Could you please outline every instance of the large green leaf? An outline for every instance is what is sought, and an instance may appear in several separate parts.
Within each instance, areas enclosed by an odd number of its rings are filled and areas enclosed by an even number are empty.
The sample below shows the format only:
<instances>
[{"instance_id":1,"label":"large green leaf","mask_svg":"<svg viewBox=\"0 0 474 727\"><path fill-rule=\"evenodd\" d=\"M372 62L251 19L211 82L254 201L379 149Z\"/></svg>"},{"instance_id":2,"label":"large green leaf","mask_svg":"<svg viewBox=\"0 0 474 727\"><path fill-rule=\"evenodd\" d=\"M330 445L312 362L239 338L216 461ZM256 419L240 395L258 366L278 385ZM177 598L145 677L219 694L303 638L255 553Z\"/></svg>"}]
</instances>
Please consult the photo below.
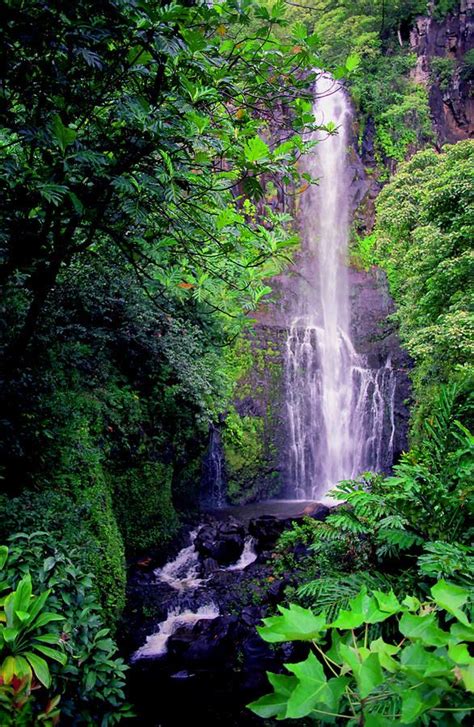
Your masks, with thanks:
<instances>
[{"instance_id":1,"label":"large green leaf","mask_svg":"<svg viewBox=\"0 0 474 727\"><path fill-rule=\"evenodd\" d=\"M30 651L24 652L24 656L27 660L31 666L36 677L46 688L49 688L51 681L51 677L49 669L47 662L41 657L37 655Z\"/></svg>"},{"instance_id":2,"label":"large green leaf","mask_svg":"<svg viewBox=\"0 0 474 727\"><path fill-rule=\"evenodd\" d=\"M474 659L469 652L468 645L464 643L450 643L448 649L448 654L450 658L457 664L474 664Z\"/></svg>"},{"instance_id":3,"label":"large green leaf","mask_svg":"<svg viewBox=\"0 0 474 727\"><path fill-rule=\"evenodd\" d=\"M402 692L402 706L401 719L403 723L410 724L416 722L420 716L431 708L438 705L440 701L438 694L433 691L429 691L425 689L420 688L418 689L408 689Z\"/></svg>"},{"instance_id":4,"label":"large green leaf","mask_svg":"<svg viewBox=\"0 0 474 727\"><path fill-rule=\"evenodd\" d=\"M463 625L468 625L469 621L466 615L461 608L468 602L469 594L467 590L457 585L449 583L442 579L431 588L431 594L437 605L456 617Z\"/></svg>"},{"instance_id":5,"label":"large green leaf","mask_svg":"<svg viewBox=\"0 0 474 727\"><path fill-rule=\"evenodd\" d=\"M39 628L46 625L51 622L56 621L61 621L65 620L65 617L59 614L51 612L46 612L44 613L40 613L34 624L36 628Z\"/></svg>"},{"instance_id":6,"label":"large green leaf","mask_svg":"<svg viewBox=\"0 0 474 727\"><path fill-rule=\"evenodd\" d=\"M352 629L357 628L366 623L376 623L384 621L400 610L400 605L395 597L393 593L385 594L377 592L380 597L368 596L366 587L363 587L358 595L349 601L350 608L347 610L341 609L337 618L331 625L331 627L342 629ZM384 607L382 609L379 605L379 598Z\"/></svg>"},{"instance_id":7,"label":"large green leaf","mask_svg":"<svg viewBox=\"0 0 474 727\"><path fill-rule=\"evenodd\" d=\"M423 680L430 677L449 676L451 667L450 663L443 656L438 656L427 649L421 643L417 642L406 647L402 652L400 661L403 671L407 672Z\"/></svg>"},{"instance_id":8,"label":"large green leaf","mask_svg":"<svg viewBox=\"0 0 474 727\"><path fill-rule=\"evenodd\" d=\"M468 667L460 669L460 673L465 686L466 690L474 694L474 665L470 664ZM474 708L474 705L471 707Z\"/></svg>"},{"instance_id":9,"label":"large green leaf","mask_svg":"<svg viewBox=\"0 0 474 727\"><path fill-rule=\"evenodd\" d=\"M51 592L49 589L38 596L34 598L29 608L30 620L30 626L35 625L35 620L42 610L48 599Z\"/></svg>"},{"instance_id":10,"label":"large green leaf","mask_svg":"<svg viewBox=\"0 0 474 727\"><path fill-rule=\"evenodd\" d=\"M474 642L474 626L470 625L465 625L461 623L456 622L451 626L450 633L453 639L457 641L463 641Z\"/></svg>"},{"instance_id":11,"label":"large green leaf","mask_svg":"<svg viewBox=\"0 0 474 727\"><path fill-rule=\"evenodd\" d=\"M417 615L409 613L405 613L400 620L399 629L403 635L413 640L419 640L426 645L437 646L447 645L450 639L450 635L438 627L434 613L422 615Z\"/></svg>"},{"instance_id":12,"label":"large green leaf","mask_svg":"<svg viewBox=\"0 0 474 727\"><path fill-rule=\"evenodd\" d=\"M64 153L67 147L74 142L77 136L77 132L74 130L64 125L59 115L55 115L52 122L52 131L55 139L63 153Z\"/></svg>"},{"instance_id":13,"label":"large green leaf","mask_svg":"<svg viewBox=\"0 0 474 727\"><path fill-rule=\"evenodd\" d=\"M376 689L380 685L384 682L385 678L380 665L379 655L376 653L371 653L362 663L359 667L358 671L354 674L358 684L360 696L364 699Z\"/></svg>"},{"instance_id":14,"label":"large green leaf","mask_svg":"<svg viewBox=\"0 0 474 727\"><path fill-rule=\"evenodd\" d=\"M345 63L345 66L348 72L352 72L357 69L360 64L361 60L360 56L356 53L353 53L348 56Z\"/></svg>"},{"instance_id":15,"label":"large green leaf","mask_svg":"<svg viewBox=\"0 0 474 727\"><path fill-rule=\"evenodd\" d=\"M392 614L399 612L403 608L392 590L388 594L378 590L374 590L373 593L377 601L379 609L384 612Z\"/></svg>"},{"instance_id":16,"label":"large green leaf","mask_svg":"<svg viewBox=\"0 0 474 727\"><path fill-rule=\"evenodd\" d=\"M16 673L16 664L14 656L8 655L3 661L0 665L0 676L5 684L9 684Z\"/></svg>"},{"instance_id":17,"label":"large green leaf","mask_svg":"<svg viewBox=\"0 0 474 727\"><path fill-rule=\"evenodd\" d=\"M261 636L265 641L272 643L296 640L314 640L318 638L325 629L325 615L314 615L311 610L303 608L292 603L288 609L281 606L277 607L282 615L268 618L263 620L265 626L256 628Z\"/></svg>"},{"instance_id":18,"label":"large green leaf","mask_svg":"<svg viewBox=\"0 0 474 727\"><path fill-rule=\"evenodd\" d=\"M56 661L62 665L65 666L67 662L67 656L62 652L58 650L49 647L42 644L36 643L34 647L37 651L39 651L46 656Z\"/></svg>"},{"instance_id":19,"label":"large green leaf","mask_svg":"<svg viewBox=\"0 0 474 727\"><path fill-rule=\"evenodd\" d=\"M311 651L306 660L302 662L293 664L285 664L286 668L294 674L298 678L298 683L288 700L287 714L287 718L300 718L310 714L318 703L327 703L331 697L323 667L316 657Z\"/></svg>"},{"instance_id":20,"label":"large green leaf","mask_svg":"<svg viewBox=\"0 0 474 727\"><path fill-rule=\"evenodd\" d=\"M399 667L398 663L395 659L391 658L401 650L399 646L387 643L381 637L376 640L372 641L370 645L370 651L374 652L378 654L381 666L388 671L393 673L397 671Z\"/></svg>"},{"instance_id":21,"label":"large green leaf","mask_svg":"<svg viewBox=\"0 0 474 727\"><path fill-rule=\"evenodd\" d=\"M268 158L270 153L269 147L266 143L260 136L257 135L247 141L244 147L244 154L246 162L254 163Z\"/></svg>"},{"instance_id":22,"label":"large green leaf","mask_svg":"<svg viewBox=\"0 0 474 727\"><path fill-rule=\"evenodd\" d=\"M32 586L31 577L28 573L19 583L14 594L13 607L15 612L26 612L29 610L29 606L32 593Z\"/></svg>"},{"instance_id":23,"label":"large green leaf","mask_svg":"<svg viewBox=\"0 0 474 727\"><path fill-rule=\"evenodd\" d=\"M291 694L298 683L297 677L291 676L267 673L268 678L274 689L274 693L266 695L248 705L249 708L259 716L266 719L273 717L280 719L284 718L286 715L288 699Z\"/></svg>"},{"instance_id":24,"label":"large green leaf","mask_svg":"<svg viewBox=\"0 0 474 727\"><path fill-rule=\"evenodd\" d=\"M18 636L20 632L20 628L11 627L7 627L3 629L2 634L4 641L8 644L12 644Z\"/></svg>"}]
</instances>

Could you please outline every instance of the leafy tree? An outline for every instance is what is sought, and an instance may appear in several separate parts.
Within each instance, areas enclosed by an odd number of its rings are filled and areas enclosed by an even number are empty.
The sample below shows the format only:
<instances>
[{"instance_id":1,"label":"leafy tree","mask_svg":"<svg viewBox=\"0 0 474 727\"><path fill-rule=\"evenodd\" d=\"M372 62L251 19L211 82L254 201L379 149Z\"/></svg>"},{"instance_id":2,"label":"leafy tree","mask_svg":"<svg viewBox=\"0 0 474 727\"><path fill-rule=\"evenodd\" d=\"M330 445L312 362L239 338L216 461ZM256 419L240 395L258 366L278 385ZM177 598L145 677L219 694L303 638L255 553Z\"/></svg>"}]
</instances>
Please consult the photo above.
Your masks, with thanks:
<instances>
[{"instance_id":1,"label":"leafy tree","mask_svg":"<svg viewBox=\"0 0 474 727\"><path fill-rule=\"evenodd\" d=\"M283 186L291 181L291 164L301 154L302 142L293 132L312 120L309 102L303 101L309 85L299 69L315 62L315 37L298 38L298 52L288 53L295 40L277 41L271 28L283 22L283 5L277 2L269 11L251 2L206 4L82 0L67 9L60 3L6 1L2 43L6 58L2 92L2 213L3 223L1 282L22 291L23 309L7 349L7 359L17 365L35 332L47 298L63 270L100 245L119 252L162 307L169 296L185 301L191 296L209 311L223 310L241 320L244 300L255 304L262 295L259 279L275 269L261 264L286 250L288 239L274 215L268 214L265 225L252 221L235 200L239 186L250 198L264 195L260 175L285 171ZM277 117L283 143L270 145L263 137ZM278 111L285 105L291 109L291 124Z\"/></svg>"},{"instance_id":2,"label":"leafy tree","mask_svg":"<svg viewBox=\"0 0 474 727\"><path fill-rule=\"evenodd\" d=\"M414 387L418 404L413 421L415 434L423 431L423 423L435 409L439 384L466 380L465 392L469 390L469 381L472 376L473 339L471 305L472 251L471 246L473 225L472 216L474 189L472 166L474 147L472 140L445 147L441 155L432 149L420 152L404 165L381 193L377 201L377 221L374 235L365 240L365 258L382 266L387 272L391 290L398 307L396 315L403 344L415 360ZM470 409L467 400L460 421L471 427Z\"/></svg>"}]
</instances>

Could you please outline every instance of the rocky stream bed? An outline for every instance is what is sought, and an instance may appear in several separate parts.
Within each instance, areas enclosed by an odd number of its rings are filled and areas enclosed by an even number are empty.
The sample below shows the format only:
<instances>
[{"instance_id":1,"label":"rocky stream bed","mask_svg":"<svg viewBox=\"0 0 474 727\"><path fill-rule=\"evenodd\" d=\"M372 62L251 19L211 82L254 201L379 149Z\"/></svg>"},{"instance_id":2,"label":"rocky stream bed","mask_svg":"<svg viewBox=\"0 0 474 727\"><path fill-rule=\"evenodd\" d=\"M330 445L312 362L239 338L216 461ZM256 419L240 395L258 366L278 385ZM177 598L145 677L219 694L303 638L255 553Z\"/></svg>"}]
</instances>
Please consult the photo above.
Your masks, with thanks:
<instances>
[{"instance_id":1,"label":"rocky stream bed","mask_svg":"<svg viewBox=\"0 0 474 727\"><path fill-rule=\"evenodd\" d=\"M271 560L276 557L273 549L279 535L292 521L306 514L322 520L330 510L326 506L303 503L261 504L251 507L230 509L206 514L200 524L185 531L167 563L158 567L152 558L143 558L133 569L129 583L128 606L122 634L122 648L131 663L129 681L131 698L137 709L136 725L172 727L194 723L198 719L208 725L262 725L262 721L247 710L245 705L266 691L266 670L277 670L283 662L304 657L298 645L270 646L259 638L256 628L262 618L273 613L278 602L283 599L285 587L292 583L292 572L275 578Z\"/></svg>"}]
</instances>

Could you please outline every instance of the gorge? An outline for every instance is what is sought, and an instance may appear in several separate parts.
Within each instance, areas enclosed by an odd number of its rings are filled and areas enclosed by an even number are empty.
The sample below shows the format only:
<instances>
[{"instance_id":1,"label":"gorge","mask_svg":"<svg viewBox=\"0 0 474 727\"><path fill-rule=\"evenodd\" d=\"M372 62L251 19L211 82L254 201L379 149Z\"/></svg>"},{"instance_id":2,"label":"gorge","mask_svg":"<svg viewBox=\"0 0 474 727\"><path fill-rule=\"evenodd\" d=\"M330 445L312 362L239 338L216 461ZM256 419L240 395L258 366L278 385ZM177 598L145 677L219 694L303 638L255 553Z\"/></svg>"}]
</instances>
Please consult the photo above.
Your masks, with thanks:
<instances>
[{"instance_id":1,"label":"gorge","mask_svg":"<svg viewBox=\"0 0 474 727\"><path fill-rule=\"evenodd\" d=\"M254 645L251 627L265 611L252 605L244 586L270 573L264 561L282 529L306 513L323 520L329 511L325 505L337 504L326 493L341 480L354 479L366 471L390 472L394 458L396 440L400 449L406 437L406 419L398 417L396 432L395 405L406 416L396 388L408 393L407 358L394 339L387 349L386 336L379 342L374 332L387 324L380 310L390 309L390 298L363 281L355 288L356 271L349 273L349 237L354 203L351 199L350 155L352 107L346 88L326 73L317 72L314 88L313 118L320 129L308 135L314 146L301 163L317 184L304 191L298 213L302 244L290 273L279 283L281 292L278 303L270 305L264 316L277 318L281 366L278 385L281 398L271 402L280 409L281 456L281 488L275 499L259 501L239 507L227 505L226 493L226 463L219 426L211 426L209 449L204 461L204 507L210 513L187 537L189 542L164 566L132 580L133 594L163 615L163 620L149 624L145 631L143 621L133 639L132 668L136 702L142 705L144 719L154 710L146 695L152 681L167 679L169 693L182 693L205 714L208 724L220 724L224 713L233 725L254 724L254 717L240 713L241 700L250 699L262 683L263 666L272 664L272 656ZM378 303L371 329L363 331L369 348L359 354L353 341L357 338L351 307L359 308L368 288ZM207 710L198 696L209 676L218 683L217 671L222 669L227 681L211 694L218 704ZM178 710L166 698L154 718L168 725L168 709L175 719L190 719L186 706ZM236 665L229 646L234 639L242 650L239 679L234 674ZM288 576L275 582L274 597L278 597ZM258 666L253 662L252 647L263 660ZM261 411L246 399L247 412ZM276 420L271 411L264 428ZM242 607L246 615L243 623L237 613ZM260 343L267 348L269 342L262 336ZM399 368L392 368L392 354Z\"/></svg>"},{"instance_id":2,"label":"gorge","mask_svg":"<svg viewBox=\"0 0 474 727\"><path fill-rule=\"evenodd\" d=\"M474 711L474 473L473 402L474 0L297 0L77 0L73 3L7 0L2 4L0 113L0 725L176 727L202 722L210 727L272 727L283 721L356 727L469 727Z\"/></svg>"}]
</instances>

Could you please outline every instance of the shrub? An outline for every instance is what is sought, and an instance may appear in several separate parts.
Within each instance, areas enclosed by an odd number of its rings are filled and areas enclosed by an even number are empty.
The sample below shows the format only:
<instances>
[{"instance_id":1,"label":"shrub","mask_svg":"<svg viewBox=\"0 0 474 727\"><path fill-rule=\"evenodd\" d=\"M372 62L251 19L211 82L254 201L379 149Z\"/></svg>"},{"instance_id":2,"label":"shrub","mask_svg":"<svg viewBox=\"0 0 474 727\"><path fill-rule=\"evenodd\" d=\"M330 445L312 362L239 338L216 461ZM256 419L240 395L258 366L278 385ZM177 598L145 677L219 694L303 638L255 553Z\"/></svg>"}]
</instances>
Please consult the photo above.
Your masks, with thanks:
<instances>
[{"instance_id":1,"label":"shrub","mask_svg":"<svg viewBox=\"0 0 474 727\"><path fill-rule=\"evenodd\" d=\"M64 617L57 613L46 610L51 592L47 590L36 596L33 593L31 576L27 572L17 583L16 588L12 588L11 580L7 578L0 583L0 679L0 716L5 727L30 723L37 720L52 725L61 714L57 708L60 697L49 698L45 691L51 688L51 676L48 660L54 660L64 667L67 663L67 658L62 648L64 641L51 624L63 621ZM8 547L0 546L0 572L7 571ZM41 693L36 697L32 697L32 689Z\"/></svg>"},{"instance_id":2,"label":"shrub","mask_svg":"<svg viewBox=\"0 0 474 727\"><path fill-rule=\"evenodd\" d=\"M279 607L281 615L264 619L264 625L257 630L266 642L304 641L312 646L306 661L285 665L290 674L267 674L274 692L252 703L249 708L263 718L294 719L309 717L322 723L339 724L342 718L349 725L363 724L369 727L390 727L395 724L410 725L456 725L469 716L474 706L474 658L469 654L468 643L474 640L474 628L467 616L470 598L468 591L443 580L431 588L431 598L423 603L409 595L401 603L393 592L375 591L370 597L365 588L350 602L348 610L340 610L337 618L328 623L325 614L315 615L309 610L293 605L288 608ZM387 642L380 634L380 628L390 624L396 632Z\"/></svg>"},{"instance_id":3,"label":"shrub","mask_svg":"<svg viewBox=\"0 0 474 727\"><path fill-rule=\"evenodd\" d=\"M2 580L18 590L19 584L30 578L34 587L47 594L47 604L51 621L51 630L55 627L50 643L60 642L63 648L62 656L51 667L53 692L61 697L61 715L66 718L73 718L75 724L93 724L99 722L105 727L117 723L122 717L130 715L130 709L125 700L124 688L126 667L122 659L117 656L117 648L103 622L103 610L98 600L93 576L82 569L77 551L58 544L50 533L37 532L31 534L19 533L9 539L9 558L2 574Z\"/></svg>"}]
</instances>

